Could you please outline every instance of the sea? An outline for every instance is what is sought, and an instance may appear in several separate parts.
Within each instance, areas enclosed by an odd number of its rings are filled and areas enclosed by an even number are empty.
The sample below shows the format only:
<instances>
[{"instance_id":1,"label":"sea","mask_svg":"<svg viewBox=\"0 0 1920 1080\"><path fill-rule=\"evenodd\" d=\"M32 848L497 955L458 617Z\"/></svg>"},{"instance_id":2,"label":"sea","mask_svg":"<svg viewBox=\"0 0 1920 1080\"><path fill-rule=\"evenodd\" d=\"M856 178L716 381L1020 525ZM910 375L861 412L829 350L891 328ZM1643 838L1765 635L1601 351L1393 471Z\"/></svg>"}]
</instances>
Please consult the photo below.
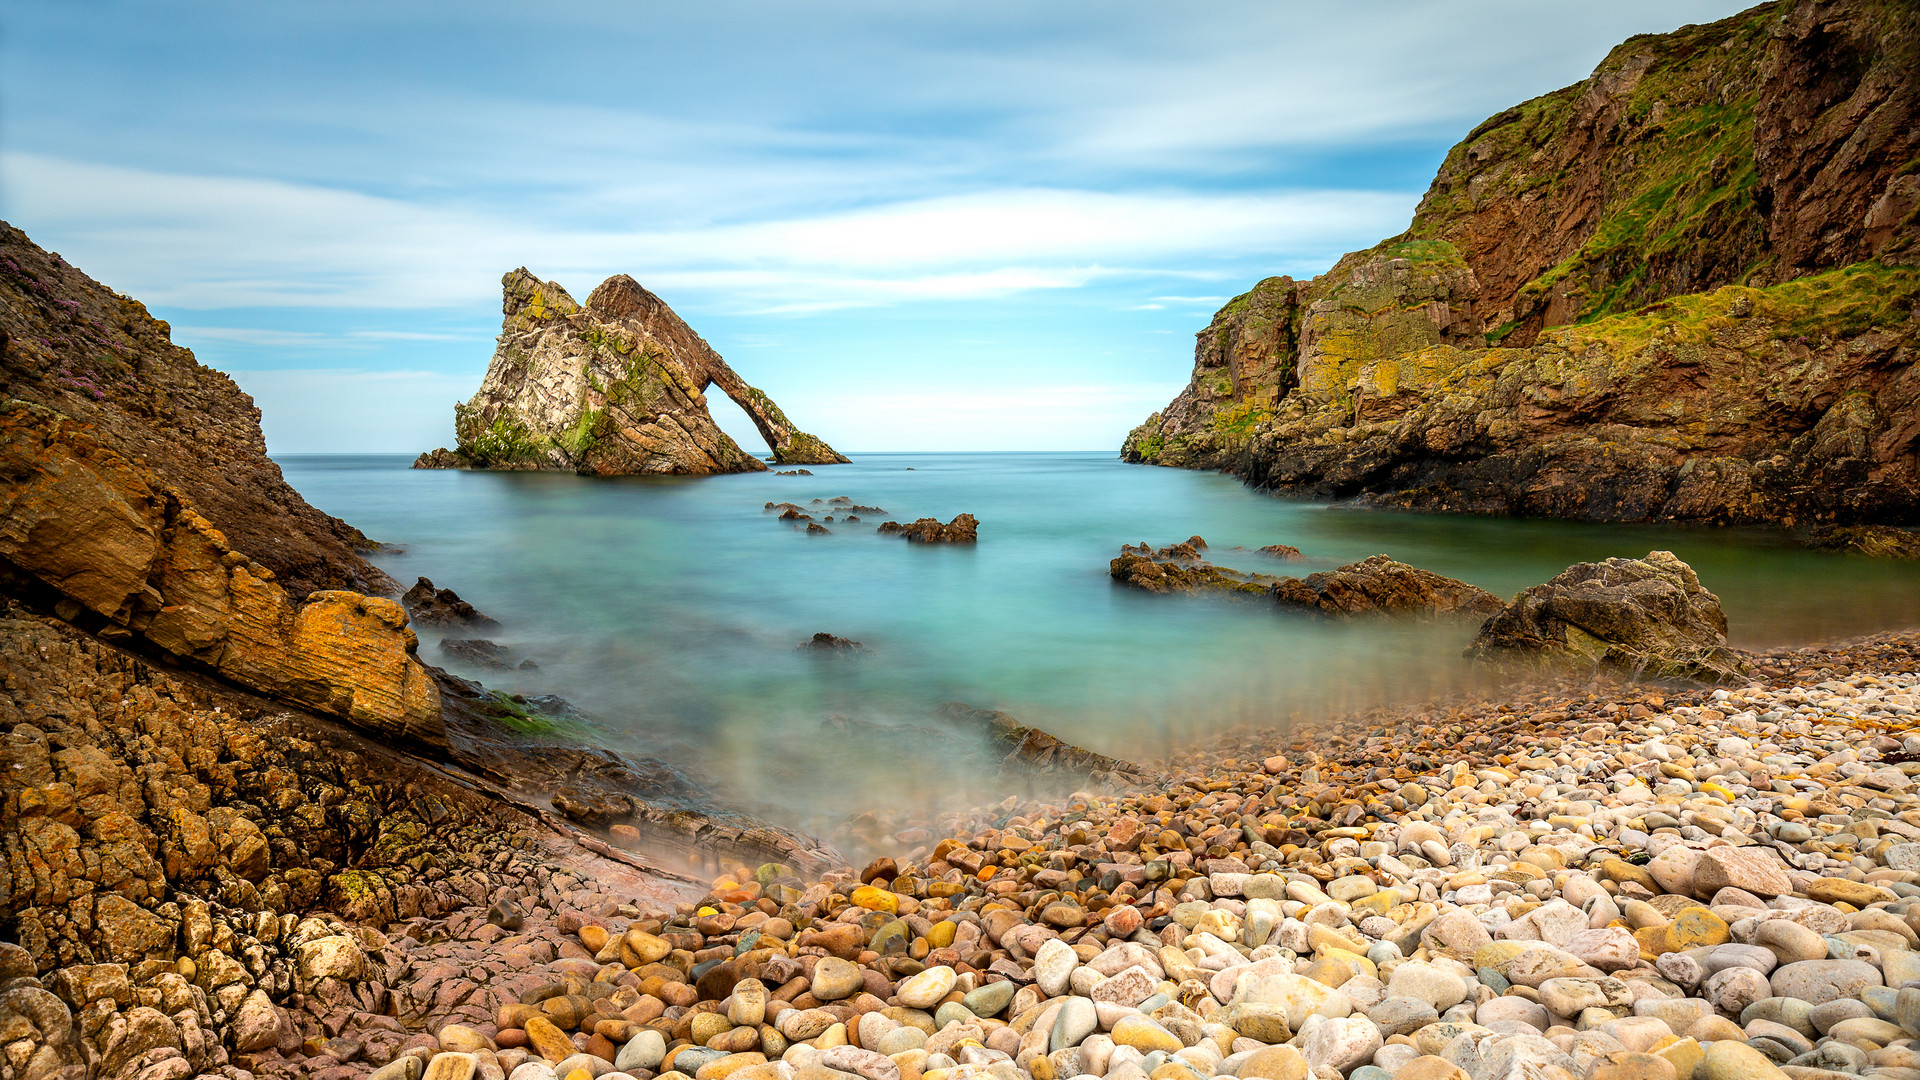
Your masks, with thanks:
<instances>
[{"instance_id":1,"label":"sea","mask_svg":"<svg viewBox=\"0 0 1920 1080\"><path fill-rule=\"evenodd\" d=\"M1735 646L1801 645L1911 625L1920 611L1920 566L1808 550L1770 529L1626 526L1391 512L1265 494L1222 474L1124 464L1110 452L1078 453L870 453L802 475L592 478L556 473L412 470L407 455L280 455L287 480L313 504L389 546L371 559L406 586L424 575L504 624L487 635L514 653L507 669L469 667L439 650L440 632L421 630L423 659L507 693L561 696L591 717L596 740L675 763L732 805L752 807L785 825L819 831L888 800L932 811L998 797L1005 778L945 750L937 709L951 701L1000 712L1097 752L1152 765L1179 747L1247 728L1293 730L1335 713L1484 687L1494 676L1462 658L1473 624L1386 619L1340 621L1280 610L1260 599L1152 595L1113 583L1107 568L1123 544L1204 538L1211 562L1245 571L1305 574L1381 553L1510 596L1580 561L1672 550L1723 602ZM882 520L948 519L965 511L980 521L977 545L916 544L875 531ZM767 503L799 503L831 532L816 535L764 508ZM861 642L861 649L827 652L797 648L818 631ZM827 502L838 496L882 510L850 523ZM1282 563L1253 549L1293 544L1306 561Z\"/></svg>"}]
</instances>

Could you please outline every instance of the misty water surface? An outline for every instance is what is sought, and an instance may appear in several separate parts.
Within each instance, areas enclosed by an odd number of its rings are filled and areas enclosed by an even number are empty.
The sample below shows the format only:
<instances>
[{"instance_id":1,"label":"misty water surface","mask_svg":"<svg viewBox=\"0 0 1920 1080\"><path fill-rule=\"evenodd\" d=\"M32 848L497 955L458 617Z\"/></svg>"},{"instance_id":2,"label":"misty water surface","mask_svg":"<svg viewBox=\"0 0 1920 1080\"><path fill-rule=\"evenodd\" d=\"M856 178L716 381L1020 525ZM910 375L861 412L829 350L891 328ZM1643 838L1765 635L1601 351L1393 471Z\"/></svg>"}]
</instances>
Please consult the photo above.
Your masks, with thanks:
<instances>
[{"instance_id":1,"label":"misty water surface","mask_svg":"<svg viewBox=\"0 0 1920 1080\"><path fill-rule=\"evenodd\" d=\"M1473 626L1390 621L1332 622L1252 603L1148 595L1112 584L1106 566L1122 543L1205 537L1214 563L1275 574L1329 568L1381 552L1508 596L1581 560L1672 549L1723 599L1736 645L1805 643L1911 624L1920 608L1920 567L1803 550L1771 531L1626 527L1377 512L1273 498L1223 475L1120 464L1110 453L860 454L852 465L814 467L812 476L586 479L566 474L415 471L401 455L283 457L286 476L313 504L404 550L373 558L405 585L424 574L506 624L494 637L540 665L536 671L482 671L448 664L424 630L422 657L511 692L559 694L599 717L614 742L695 766L731 798L788 808L787 821L801 826L884 799L994 796L956 763L918 754L911 731L947 700L1005 711L1068 740L1116 756L1148 761L1177 742L1237 725L1270 723L1463 686L1482 675L1459 658ZM879 515L813 537L762 510L766 501L802 503L843 495L902 521L971 512L981 520L978 546L918 545L874 533ZM862 656L823 656L794 648L818 630L864 642ZM1296 544L1311 561L1285 565L1244 550L1275 543Z\"/></svg>"}]
</instances>

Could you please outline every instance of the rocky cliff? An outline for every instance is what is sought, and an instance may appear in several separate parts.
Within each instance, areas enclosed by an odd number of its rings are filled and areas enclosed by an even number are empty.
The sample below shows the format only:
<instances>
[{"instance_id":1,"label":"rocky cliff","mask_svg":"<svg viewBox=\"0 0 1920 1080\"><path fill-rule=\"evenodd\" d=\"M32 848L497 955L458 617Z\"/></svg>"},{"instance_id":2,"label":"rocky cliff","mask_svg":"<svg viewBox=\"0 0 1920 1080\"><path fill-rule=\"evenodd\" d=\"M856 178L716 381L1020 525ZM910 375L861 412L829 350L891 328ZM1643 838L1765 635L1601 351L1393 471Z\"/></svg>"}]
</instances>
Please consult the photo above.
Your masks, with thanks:
<instances>
[{"instance_id":1,"label":"rocky cliff","mask_svg":"<svg viewBox=\"0 0 1920 1080\"><path fill-rule=\"evenodd\" d=\"M257 408L227 375L198 364L189 351L171 343L168 323L152 318L143 304L103 286L55 254L42 250L17 228L0 223L0 397L43 405L88 426L92 440L167 477L232 543L271 571L294 598L318 589L347 589L380 595L399 591L393 581L359 554L374 545L356 529L309 506L286 482L266 453Z\"/></svg>"},{"instance_id":2,"label":"rocky cliff","mask_svg":"<svg viewBox=\"0 0 1920 1080\"><path fill-rule=\"evenodd\" d=\"M1409 507L1624 521L1909 521L1920 515L1920 377L1913 370L1920 264L1920 10L1877 0L1799 0L1761 6L1724 21L1625 41L1585 81L1490 117L1449 153L1407 232L1347 257L1313 281L1271 278L1226 305L1198 337L1191 384L1126 439L1122 457L1135 462L1229 470L1260 487Z\"/></svg>"},{"instance_id":3,"label":"rocky cliff","mask_svg":"<svg viewBox=\"0 0 1920 1080\"><path fill-rule=\"evenodd\" d=\"M561 469L596 475L655 473L705 474L764 470L765 464L739 447L714 422L706 407L705 391L716 385L750 416L779 464L829 464L848 460L818 438L798 429L768 396L748 384L666 304L625 274L606 279L581 306L557 283L541 281L523 267L503 276L503 327L488 372L475 396L455 409L457 448L423 454L415 467L472 467L502 469Z\"/></svg>"}]
</instances>

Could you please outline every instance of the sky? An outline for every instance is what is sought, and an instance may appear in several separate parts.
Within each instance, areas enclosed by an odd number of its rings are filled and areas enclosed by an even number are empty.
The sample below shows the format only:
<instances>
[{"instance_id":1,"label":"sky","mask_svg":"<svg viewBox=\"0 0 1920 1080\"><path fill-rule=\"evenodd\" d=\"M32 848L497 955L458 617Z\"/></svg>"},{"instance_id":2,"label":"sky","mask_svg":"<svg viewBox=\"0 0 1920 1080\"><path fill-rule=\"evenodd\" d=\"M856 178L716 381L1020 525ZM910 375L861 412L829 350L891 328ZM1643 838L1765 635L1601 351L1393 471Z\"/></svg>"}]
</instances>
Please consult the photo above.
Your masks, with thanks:
<instances>
[{"instance_id":1,"label":"sky","mask_svg":"<svg viewBox=\"0 0 1920 1080\"><path fill-rule=\"evenodd\" d=\"M1187 382L1195 334L1223 302L1270 274L1315 275L1343 254L1402 231L1446 149L1491 113L1583 78L1620 39L1724 17L1747 5L1716 0L1388 0L1147 3L1134 0L623 3L355 0L300 5L218 0L0 0L0 217L171 323L174 338L255 396L272 452L413 452L451 443L451 406L478 388L500 326L500 275L523 265L583 299L606 275L627 272L656 292L804 428L847 450L1108 450ZM742 413L713 393L715 419L750 451L762 448Z\"/></svg>"}]
</instances>

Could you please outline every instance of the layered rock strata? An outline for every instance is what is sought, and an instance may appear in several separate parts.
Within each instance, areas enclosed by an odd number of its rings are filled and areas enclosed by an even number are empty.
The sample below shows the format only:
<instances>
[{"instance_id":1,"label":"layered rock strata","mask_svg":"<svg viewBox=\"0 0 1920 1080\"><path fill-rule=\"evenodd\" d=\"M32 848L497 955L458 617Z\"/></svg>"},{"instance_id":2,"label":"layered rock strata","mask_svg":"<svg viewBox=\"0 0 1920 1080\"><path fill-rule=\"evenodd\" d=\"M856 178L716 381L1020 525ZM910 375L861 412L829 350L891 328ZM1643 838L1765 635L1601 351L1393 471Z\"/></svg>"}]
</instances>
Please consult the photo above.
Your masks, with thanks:
<instances>
[{"instance_id":1,"label":"layered rock strata","mask_svg":"<svg viewBox=\"0 0 1920 1080\"><path fill-rule=\"evenodd\" d=\"M714 423L704 393L716 385L750 416L778 464L830 464L848 460L821 440L797 428L768 396L748 384L660 299L623 274L605 280L581 306L562 288L521 268L503 276L503 327L488 372L474 397L455 408L457 447L422 454L415 468L563 469L594 475L662 473L703 474L766 470L766 464L744 451Z\"/></svg>"},{"instance_id":2,"label":"layered rock strata","mask_svg":"<svg viewBox=\"0 0 1920 1080\"><path fill-rule=\"evenodd\" d=\"M1588 80L1491 117L1451 151L1405 234L1349 256L1313 281L1272 278L1230 302L1198 337L1192 381L1171 404L1129 435L1122 453L1130 461L1228 470L1260 487L1404 507L1616 521L1863 522L1920 519L1920 384L1913 373L1920 194L1920 92L1910 74L1920 59L1920 11L1866 0L1799 0L1619 45Z\"/></svg>"},{"instance_id":3,"label":"layered rock strata","mask_svg":"<svg viewBox=\"0 0 1920 1080\"><path fill-rule=\"evenodd\" d=\"M35 404L0 402L0 563L58 593L60 614L110 637L130 638L161 652L194 663L263 694L337 716L398 742L444 746L439 688L414 654L418 644L399 602L340 590L316 591L297 601L281 587L272 571L232 548L183 493L97 441L93 428Z\"/></svg>"},{"instance_id":4,"label":"layered rock strata","mask_svg":"<svg viewBox=\"0 0 1920 1080\"><path fill-rule=\"evenodd\" d=\"M342 589L383 596L398 591L396 584L360 554L375 545L356 529L309 506L288 484L266 453L258 409L227 375L198 364L190 351L171 343L169 324L153 318L143 304L98 283L54 253L45 252L17 228L0 221L0 397L41 405L83 423L98 443L168 479L231 544L270 570L296 600L315 590Z\"/></svg>"}]
</instances>

